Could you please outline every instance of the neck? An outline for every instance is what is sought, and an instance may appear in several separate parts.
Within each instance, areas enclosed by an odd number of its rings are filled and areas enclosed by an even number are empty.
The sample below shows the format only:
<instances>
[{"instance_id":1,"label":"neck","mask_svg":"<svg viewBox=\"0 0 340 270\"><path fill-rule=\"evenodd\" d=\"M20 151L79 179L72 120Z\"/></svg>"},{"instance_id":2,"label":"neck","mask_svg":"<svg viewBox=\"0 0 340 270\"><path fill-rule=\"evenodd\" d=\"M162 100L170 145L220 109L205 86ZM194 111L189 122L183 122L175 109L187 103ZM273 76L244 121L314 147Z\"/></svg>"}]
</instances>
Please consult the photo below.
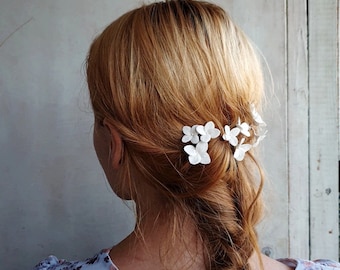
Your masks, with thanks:
<instances>
[{"instance_id":1,"label":"neck","mask_svg":"<svg viewBox=\"0 0 340 270\"><path fill-rule=\"evenodd\" d=\"M196 232L196 228L189 217L182 216L178 223L172 224L172 214L164 215L164 211L158 212L149 211L142 216L140 216L139 221L133 233L112 249L110 253L111 257L119 269L129 269L130 264L132 269L166 269L165 265L171 265L170 269L205 269L202 247L202 243Z\"/></svg>"},{"instance_id":2,"label":"neck","mask_svg":"<svg viewBox=\"0 0 340 270\"><path fill-rule=\"evenodd\" d=\"M182 270L187 270L191 269L202 270L208 269L206 268L202 242L199 236L197 235L195 226L189 217L183 215L178 223L172 224L171 220L172 214L165 215L160 213L149 211L147 215L141 216L139 224L129 236L117 245L112 248L110 252L110 257L119 269L130 270L157 270L161 269ZM273 269L280 270L291 270L293 269L277 261L262 255L258 256L255 252L249 259L249 265L251 270L269 270ZM261 267L261 260L264 267Z\"/></svg>"}]
</instances>

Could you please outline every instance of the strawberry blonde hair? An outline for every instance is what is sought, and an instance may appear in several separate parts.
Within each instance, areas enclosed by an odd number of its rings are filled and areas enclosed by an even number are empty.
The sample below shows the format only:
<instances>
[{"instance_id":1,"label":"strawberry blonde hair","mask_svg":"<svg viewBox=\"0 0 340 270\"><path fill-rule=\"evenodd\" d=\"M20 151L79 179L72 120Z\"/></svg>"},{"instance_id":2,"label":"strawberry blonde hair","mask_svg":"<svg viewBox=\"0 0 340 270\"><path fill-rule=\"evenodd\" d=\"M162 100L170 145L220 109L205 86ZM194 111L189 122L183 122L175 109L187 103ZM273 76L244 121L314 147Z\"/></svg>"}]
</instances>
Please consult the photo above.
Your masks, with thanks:
<instances>
[{"instance_id":1,"label":"strawberry blonde hair","mask_svg":"<svg viewBox=\"0 0 340 270\"><path fill-rule=\"evenodd\" d=\"M124 150L120 179L123 190L129 190L128 196L141 204L147 197L140 187L146 185L157 191L162 199L161 208L166 212L175 230L180 230L181 217L186 216L193 220L199 237L203 243L206 269L232 269L236 270L248 269L247 261L254 250L259 253L255 225L259 222L262 212L262 203L260 197L263 181L262 171L251 151L246 153L245 159L239 163L233 158L233 146L221 139L211 140L208 152L212 161L207 165L191 165L183 149L182 136L182 127L205 123L212 120L222 132L224 125L236 125L239 116L246 123L253 123L250 104L260 107L263 89L262 72L259 62L252 46L244 34L232 21L223 9L211 3L189 0L171 0L142 6L123 15L107 27L94 41L90 49L87 62L87 76L91 101L96 119L100 121L105 118L120 132L124 145ZM255 138L249 137L246 142L254 142Z\"/></svg>"}]
</instances>

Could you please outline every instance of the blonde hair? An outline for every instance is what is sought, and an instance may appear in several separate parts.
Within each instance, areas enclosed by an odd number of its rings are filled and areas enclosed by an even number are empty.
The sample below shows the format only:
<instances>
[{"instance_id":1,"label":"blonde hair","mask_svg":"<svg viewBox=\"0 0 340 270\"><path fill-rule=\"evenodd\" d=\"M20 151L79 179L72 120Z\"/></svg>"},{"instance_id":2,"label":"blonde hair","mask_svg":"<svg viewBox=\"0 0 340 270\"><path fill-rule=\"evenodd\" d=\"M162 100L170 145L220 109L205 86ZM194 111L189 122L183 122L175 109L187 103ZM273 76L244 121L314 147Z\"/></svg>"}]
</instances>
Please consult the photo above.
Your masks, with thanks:
<instances>
[{"instance_id":1,"label":"blonde hair","mask_svg":"<svg viewBox=\"0 0 340 270\"><path fill-rule=\"evenodd\" d=\"M247 261L254 250L259 252L256 233L254 227L261 217L262 203L259 197L263 182L262 171L251 151L246 154L246 159L238 163L233 157L233 147L219 138L210 142L208 151L212 161L209 165L191 166L181 144L182 127L205 123L211 119L222 132L224 125L236 125L238 117L248 123L253 123L250 104L260 107L263 88L261 67L253 48L244 34L232 21L222 8L210 3L188 0L171 0L146 5L125 14L113 22L94 41L89 52L87 64L87 73L90 96L95 116L99 121L106 117L120 133L124 143L124 153L122 163L122 189L130 189L130 196L138 202L142 201L138 182L142 181L159 192L174 224L179 222L179 213L184 213L193 219L199 235L203 242L207 269L248 269ZM133 176L136 172L144 178L137 180ZM249 141L255 140L250 136Z\"/></svg>"}]
</instances>

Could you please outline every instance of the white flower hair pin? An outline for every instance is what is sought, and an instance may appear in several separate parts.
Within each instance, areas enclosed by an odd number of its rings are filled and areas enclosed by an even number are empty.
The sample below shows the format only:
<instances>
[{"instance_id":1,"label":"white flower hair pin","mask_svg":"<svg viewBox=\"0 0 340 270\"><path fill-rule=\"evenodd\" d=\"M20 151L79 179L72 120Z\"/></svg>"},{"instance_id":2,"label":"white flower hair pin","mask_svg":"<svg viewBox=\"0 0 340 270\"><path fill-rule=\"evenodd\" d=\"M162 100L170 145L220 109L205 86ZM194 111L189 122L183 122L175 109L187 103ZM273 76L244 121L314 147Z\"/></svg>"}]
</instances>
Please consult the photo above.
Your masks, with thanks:
<instances>
[{"instance_id":1,"label":"white flower hair pin","mask_svg":"<svg viewBox=\"0 0 340 270\"><path fill-rule=\"evenodd\" d=\"M250 144L243 144L245 140L245 138L242 138L240 142L236 147L234 154L234 158L238 161L242 161L246 155L244 154L252 148L252 145Z\"/></svg>"},{"instance_id":2,"label":"white flower hair pin","mask_svg":"<svg viewBox=\"0 0 340 270\"><path fill-rule=\"evenodd\" d=\"M198 142L196 146L191 145L187 145L184 147L184 151L190 156L188 158L190 163L193 165L196 165L200 163L203 164L209 164L211 161L209 154L207 153L208 147L208 143L200 141L201 142Z\"/></svg>"},{"instance_id":3,"label":"white flower hair pin","mask_svg":"<svg viewBox=\"0 0 340 270\"><path fill-rule=\"evenodd\" d=\"M238 142L238 138L237 137L240 133L241 132L240 128L236 127L232 129L230 129L230 126L226 125L224 128L225 133L224 133L222 137L225 141L229 141L229 143L233 146L237 146Z\"/></svg>"},{"instance_id":4,"label":"white flower hair pin","mask_svg":"<svg viewBox=\"0 0 340 270\"><path fill-rule=\"evenodd\" d=\"M238 161L242 161L244 158L247 151L256 146L264 139L267 133L266 125L256 110L253 104L251 106L251 112L255 123L251 125L245 122L241 122L239 117L236 126L232 128L226 124L224 127L224 134L222 135L222 139L227 142L235 148L233 157ZM203 125L184 126L182 129L183 134L182 141L184 143L192 143L184 146L184 150L188 155L189 163L193 165L201 164L206 165L211 163L211 159L208 153L208 144L210 140L219 137L221 133L219 129L215 128L214 121L210 121ZM246 138L251 136L250 130L252 131L256 140L254 144L248 144L244 143ZM240 139L238 137L242 135Z\"/></svg>"},{"instance_id":5,"label":"white flower hair pin","mask_svg":"<svg viewBox=\"0 0 340 270\"><path fill-rule=\"evenodd\" d=\"M209 154L207 153L208 147L208 142L212 139L217 138L220 134L220 130L217 129L212 121L208 121L205 125L195 125L191 127L189 126L184 126L182 130L184 134L182 138L183 143L191 142L193 144L184 146L184 150L189 156L189 161L192 165L203 164L205 165L210 163L211 161Z\"/></svg>"}]
</instances>

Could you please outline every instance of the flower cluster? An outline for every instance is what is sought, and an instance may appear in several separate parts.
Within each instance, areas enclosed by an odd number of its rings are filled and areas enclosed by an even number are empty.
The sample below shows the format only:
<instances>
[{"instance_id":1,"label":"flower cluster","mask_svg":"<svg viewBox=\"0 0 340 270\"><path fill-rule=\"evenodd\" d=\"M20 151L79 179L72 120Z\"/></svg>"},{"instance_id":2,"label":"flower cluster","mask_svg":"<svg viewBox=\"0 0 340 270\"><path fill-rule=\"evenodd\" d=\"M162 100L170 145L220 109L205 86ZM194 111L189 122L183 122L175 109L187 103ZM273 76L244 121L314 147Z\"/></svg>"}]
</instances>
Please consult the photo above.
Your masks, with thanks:
<instances>
[{"instance_id":1,"label":"flower cluster","mask_svg":"<svg viewBox=\"0 0 340 270\"><path fill-rule=\"evenodd\" d=\"M241 161L244 159L246 152L250 150L252 147L256 147L264 138L267 134L266 125L252 104L251 110L254 121L253 125L243 122L239 118L236 126L232 128L231 126L227 125L224 126L224 132L222 136L222 139L227 142L235 148L234 157L237 161ZM202 164L206 165L210 163L211 159L208 153L208 144L210 140L219 137L221 133L219 129L215 128L215 125L211 120L204 125L184 126L182 130L184 134L182 138L182 143L192 143L184 146L184 150L188 155L189 162L193 165ZM248 144L244 143L246 138L251 136L251 131L252 131L256 140L254 144Z\"/></svg>"},{"instance_id":2,"label":"flower cluster","mask_svg":"<svg viewBox=\"0 0 340 270\"><path fill-rule=\"evenodd\" d=\"M209 154L207 153L208 147L208 142L212 139L217 138L220 134L220 130L217 129L212 121L208 121L205 125L195 125L191 127L188 126L184 126L183 129L184 136L182 138L183 143L191 142L194 145L188 145L184 146L184 150L189 156L189 162L193 165L200 164L198 163L205 164L209 164L211 161Z\"/></svg>"}]
</instances>

